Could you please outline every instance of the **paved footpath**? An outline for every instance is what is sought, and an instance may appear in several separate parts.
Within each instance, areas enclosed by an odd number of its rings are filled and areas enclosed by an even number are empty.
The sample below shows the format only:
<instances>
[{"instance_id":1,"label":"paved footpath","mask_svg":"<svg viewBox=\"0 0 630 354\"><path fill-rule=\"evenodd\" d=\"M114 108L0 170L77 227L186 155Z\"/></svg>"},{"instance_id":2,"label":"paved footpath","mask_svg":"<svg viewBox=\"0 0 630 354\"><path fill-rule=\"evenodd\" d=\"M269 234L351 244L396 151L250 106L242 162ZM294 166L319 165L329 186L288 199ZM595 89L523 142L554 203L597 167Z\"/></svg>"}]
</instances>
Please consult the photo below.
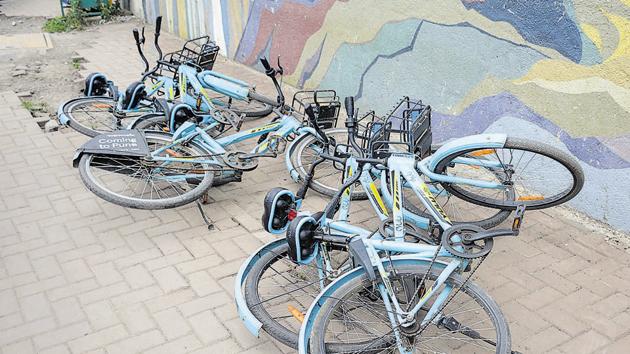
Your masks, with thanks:
<instances>
[{"instance_id":1,"label":"paved footpath","mask_svg":"<svg viewBox=\"0 0 630 354\"><path fill-rule=\"evenodd\" d=\"M70 161L74 151L86 138L69 130L44 135L12 92L1 92L0 99L0 193L0 347L3 353L242 353L264 353L291 352L264 335L257 339L249 334L238 318L232 298L233 277L244 258L271 237L262 231L259 219L261 200L268 189L280 185L294 186L289 182L281 159L263 161L256 171L246 174L242 183L228 185L212 190L213 203L204 207L218 227L209 233L194 206L155 212L126 209L102 201L85 189ZM606 243L603 235L552 211L528 213L521 237L498 241L492 254L475 277L501 305L510 322L515 348L526 353L627 353L630 347L630 255ZM125 58L135 58L128 24L107 25L94 33L94 46L79 52L87 59L86 69L107 71L115 80L130 82L140 70L138 62L128 63ZM221 60L216 68L251 82L260 83L262 91L270 89L265 77L241 66ZM307 202L310 210L319 209L326 201L312 194ZM354 221L371 217L365 205L360 205ZM180 40L165 35L165 45L175 49Z\"/></svg>"}]
</instances>

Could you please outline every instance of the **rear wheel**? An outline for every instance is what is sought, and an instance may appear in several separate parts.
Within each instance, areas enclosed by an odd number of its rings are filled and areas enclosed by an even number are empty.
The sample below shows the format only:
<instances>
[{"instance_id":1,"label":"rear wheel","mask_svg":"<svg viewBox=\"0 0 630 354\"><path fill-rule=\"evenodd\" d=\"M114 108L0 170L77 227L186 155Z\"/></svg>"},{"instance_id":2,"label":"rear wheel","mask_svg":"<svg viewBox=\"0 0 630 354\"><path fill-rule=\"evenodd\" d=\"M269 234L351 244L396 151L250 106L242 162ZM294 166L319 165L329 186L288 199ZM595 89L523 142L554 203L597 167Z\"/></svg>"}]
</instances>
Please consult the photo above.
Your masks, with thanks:
<instances>
[{"instance_id":1,"label":"rear wheel","mask_svg":"<svg viewBox=\"0 0 630 354\"><path fill-rule=\"evenodd\" d=\"M462 287L441 312L441 319L429 325L423 330L419 324L438 295L433 296L419 311L413 324L405 327L398 325L401 343L397 343L384 302L373 281L369 280L365 271L360 269L361 274L350 278L342 284L338 283L335 291L328 297L320 299L321 307L315 316L309 340L311 353L346 352L376 353L385 352L397 352L397 345L401 344L409 353L511 353L511 340L507 322L496 302L480 288L470 281L466 282L459 274L453 273L445 282L455 288ZM427 273L426 264L410 261L393 261L385 266L391 277L391 288L403 310L408 311L418 303L419 299L431 289L440 273L435 269Z\"/></svg>"},{"instance_id":2,"label":"rear wheel","mask_svg":"<svg viewBox=\"0 0 630 354\"><path fill-rule=\"evenodd\" d=\"M311 303L322 289L319 280L319 271L331 277L324 282L327 284L334 278L331 272L317 266L315 262L308 265L298 265L290 259L288 253L288 244L283 242L258 259L251 269L247 277L244 287L245 298L248 308L263 325L263 330L280 342L293 348L297 348L298 335L301 324L300 315L306 313ZM349 253L340 251L329 251L331 263L334 269L338 269L349 261Z\"/></svg>"},{"instance_id":3,"label":"rear wheel","mask_svg":"<svg viewBox=\"0 0 630 354\"><path fill-rule=\"evenodd\" d=\"M204 163L173 162L155 161L150 159L126 156L90 154L84 154L81 158L79 165L80 176L86 187L98 196L108 201L125 207L141 209L161 209L177 207L194 201L201 197L212 185L213 177L212 164ZM166 157L186 158L212 155L197 143L191 142L185 146L181 145L172 146L159 156ZM151 152L170 144L172 139L170 134L146 131L145 135L147 143Z\"/></svg>"},{"instance_id":4,"label":"rear wheel","mask_svg":"<svg viewBox=\"0 0 630 354\"><path fill-rule=\"evenodd\" d=\"M237 100L227 96L219 95L211 98L212 103L218 106L230 109L231 110L238 115L244 114L246 118L250 118L250 120L267 116L272 112L273 108L272 106L257 99L261 99L268 100L268 98L254 93L250 93L250 98L247 100Z\"/></svg>"},{"instance_id":5,"label":"rear wheel","mask_svg":"<svg viewBox=\"0 0 630 354\"><path fill-rule=\"evenodd\" d=\"M145 107L140 109L136 112L116 112L116 102L111 97L83 97L66 102L62 108L63 113L68 119L68 125L75 130L87 136L93 137L103 133L109 132L120 129L124 129L136 118L153 110L151 107Z\"/></svg>"},{"instance_id":6,"label":"rear wheel","mask_svg":"<svg viewBox=\"0 0 630 354\"><path fill-rule=\"evenodd\" d=\"M441 183L447 191L460 198L475 204L487 207L513 210L520 204L525 204L528 209L542 209L561 204L570 200L578 194L584 183L584 174L580 165L573 157L558 149L545 144L525 139L508 137L502 148L479 148L458 152L448 156L436 164L435 173L483 181L496 182L497 176L503 187L498 189L483 188L465 184ZM466 158L478 159L496 166L491 168L481 168L464 162ZM505 191L512 191L512 197Z\"/></svg>"}]
</instances>

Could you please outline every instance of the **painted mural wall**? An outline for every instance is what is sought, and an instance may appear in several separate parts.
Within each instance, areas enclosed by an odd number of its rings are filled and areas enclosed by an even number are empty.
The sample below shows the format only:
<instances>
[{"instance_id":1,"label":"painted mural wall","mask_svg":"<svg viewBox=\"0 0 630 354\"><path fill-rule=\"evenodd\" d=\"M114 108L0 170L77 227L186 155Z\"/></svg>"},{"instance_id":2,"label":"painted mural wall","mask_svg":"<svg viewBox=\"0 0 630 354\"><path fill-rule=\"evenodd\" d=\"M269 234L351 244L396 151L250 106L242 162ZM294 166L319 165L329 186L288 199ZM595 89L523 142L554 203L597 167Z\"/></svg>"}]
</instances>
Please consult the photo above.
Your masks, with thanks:
<instances>
[{"instance_id":1,"label":"painted mural wall","mask_svg":"<svg viewBox=\"0 0 630 354\"><path fill-rule=\"evenodd\" d=\"M587 180L584 190L570 205L621 230L630 231L630 94L630 0L397 0L142 0L142 17L151 22L159 14L165 15L168 30L188 38L208 33L221 46L224 54L241 63L256 67L259 56L275 57L281 55L286 74L284 81L302 88L335 88L341 96L356 95L359 107L383 113L404 95L422 99L433 107L435 140L444 140L469 134L498 131L537 139L557 146L577 157L584 167Z\"/></svg>"}]
</instances>

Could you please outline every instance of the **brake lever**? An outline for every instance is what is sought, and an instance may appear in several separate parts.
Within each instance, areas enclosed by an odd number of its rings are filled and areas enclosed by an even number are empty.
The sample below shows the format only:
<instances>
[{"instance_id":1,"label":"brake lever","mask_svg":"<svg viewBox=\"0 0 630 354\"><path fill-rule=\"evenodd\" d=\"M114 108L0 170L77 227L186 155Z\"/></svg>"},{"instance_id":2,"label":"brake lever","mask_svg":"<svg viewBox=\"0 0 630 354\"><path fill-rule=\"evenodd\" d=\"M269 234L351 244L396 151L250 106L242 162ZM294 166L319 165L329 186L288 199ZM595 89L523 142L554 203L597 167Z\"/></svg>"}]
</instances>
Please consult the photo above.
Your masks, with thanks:
<instances>
[{"instance_id":1,"label":"brake lever","mask_svg":"<svg viewBox=\"0 0 630 354\"><path fill-rule=\"evenodd\" d=\"M145 42L145 28L143 25L141 33L141 38L140 42L143 46Z\"/></svg>"}]
</instances>

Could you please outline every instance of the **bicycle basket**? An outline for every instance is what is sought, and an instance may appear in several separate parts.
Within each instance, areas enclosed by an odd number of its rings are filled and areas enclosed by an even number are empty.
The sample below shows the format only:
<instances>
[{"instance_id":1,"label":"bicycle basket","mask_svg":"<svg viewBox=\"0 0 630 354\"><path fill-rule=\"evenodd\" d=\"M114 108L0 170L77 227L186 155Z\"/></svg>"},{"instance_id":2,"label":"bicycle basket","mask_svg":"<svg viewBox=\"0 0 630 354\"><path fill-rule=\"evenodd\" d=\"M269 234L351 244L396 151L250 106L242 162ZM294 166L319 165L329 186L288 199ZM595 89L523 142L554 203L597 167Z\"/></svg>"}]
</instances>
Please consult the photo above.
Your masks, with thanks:
<instances>
[{"instance_id":1,"label":"bicycle basket","mask_svg":"<svg viewBox=\"0 0 630 354\"><path fill-rule=\"evenodd\" d=\"M195 67L197 71L212 70L214 64L219 51L219 46L214 43L208 36L203 36L187 41L184 45L181 50L169 53L164 56L164 60L176 66L182 64L186 64ZM159 75L162 75L164 70L175 74L176 69L165 66L160 66L160 70Z\"/></svg>"},{"instance_id":2,"label":"bicycle basket","mask_svg":"<svg viewBox=\"0 0 630 354\"><path fill-rule=\"evenodd\" d=\"M431 123L431 107L423 104L421 100L415 101L405 96L386 117L380 118L371 111L359 120L367 122L359 125L359 132L358 137L368 155L374 158L386 158L394 152L410 152L422 158L430 154L432 140Z\"/></svg>"},{"instance_id":3,"label":"bicycle basket","mask_svg":"<svg viewBox=\"0 0 630 354\"><path fill-rule=\"evenodd\" d=\"M336 127L341 105L335 90L315 90L313 91L298 91L293 97L292 104L292 108L295 113L303 116L303 120L306 124L310 124L304 114L305 108L312 105L318 107L318 113L316 119L318 127L322 129L327 129Z\"/></svg>"}]
</instances>

